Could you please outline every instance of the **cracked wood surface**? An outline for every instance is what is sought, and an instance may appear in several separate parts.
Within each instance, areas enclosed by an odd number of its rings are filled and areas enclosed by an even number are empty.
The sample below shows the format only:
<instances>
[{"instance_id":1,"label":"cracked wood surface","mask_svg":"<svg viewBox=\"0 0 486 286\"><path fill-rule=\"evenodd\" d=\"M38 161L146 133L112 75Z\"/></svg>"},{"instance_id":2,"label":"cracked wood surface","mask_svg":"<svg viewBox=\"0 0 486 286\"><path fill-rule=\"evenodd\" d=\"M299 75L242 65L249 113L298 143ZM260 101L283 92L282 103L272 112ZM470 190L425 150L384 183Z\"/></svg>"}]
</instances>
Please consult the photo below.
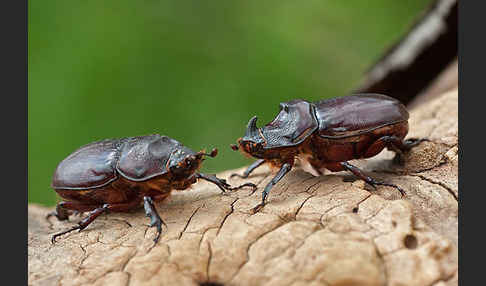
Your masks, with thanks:
<instances>
[{"instance_id":1,"label":"cracked wood surface","mask_svg":"<svg viewBox=\"0 0 486 286\"><path fill-rule=\"evenodd\" d=\"M424 142L407 155L404 167L392 164L393 153L386 151L371 159L353 162L375 177L402 186L408 194L402 200L396 189L379 186L377 192L345 171L316 177L295 168L271 190L266 207L259 213L252 215L249 210L260 202L262 189L272 176L267 167L260 167L248 180L228 179L233 184L249 181L258 184L258 191L239 190L223 196L217 187L205 182L195 184L192 190L173 193L170 201L156 205L166 224L159 243L153 248L154 228L148 228L149 221L142 208L129 213L111 213L101 216L82 232L74 232L61 237L55 245L50 244L50 236L69 227L81 218L73 216L69 222L47 221L43 217L53 209L30 204L28 211L28 285L202 285L206 282L219 283L215 285L458 285L458 251L458 112L457 108L458 94L456 89L411 110L409 137L429 137L433 142ZM243 172L243 168L218 174L226 179L233 171Z\"/></svg>"}]
</instances>

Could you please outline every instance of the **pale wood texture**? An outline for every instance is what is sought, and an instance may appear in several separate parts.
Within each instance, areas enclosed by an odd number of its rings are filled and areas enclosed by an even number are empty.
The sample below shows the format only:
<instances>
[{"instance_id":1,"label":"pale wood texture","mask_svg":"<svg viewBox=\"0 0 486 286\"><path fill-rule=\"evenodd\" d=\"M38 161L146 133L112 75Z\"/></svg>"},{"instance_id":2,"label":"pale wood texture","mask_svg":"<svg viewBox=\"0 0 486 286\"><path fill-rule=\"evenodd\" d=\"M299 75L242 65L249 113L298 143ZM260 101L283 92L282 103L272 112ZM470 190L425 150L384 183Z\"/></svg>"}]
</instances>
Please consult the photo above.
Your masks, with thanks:
<instances>
[{"instance_id":1,"label":"pale wood texture","mask_svg":"<svg viewBox=\"0 0 486 286\"><path fill-rule=\"evenodd\" d=\"M51 235L72 226L79 218L73 217L70 222L47 221L43 218L51 209L33 205L29 205L28 228L28 279L30 285L203 285L206 281L216 285L457 285L458 253L458 94L456 89L411 110L409 137L429 137L433 142L423 142L408 155L404 167L392 164L393 153L386 151L369 160L356 162L373 176L401 186L408 194L403 200L394 188L380 187L376 191L346 172L336 173L315 177L296 168L274 187L269 196L268 205L259 213L252 215L249 210L259 202L262 188L272 178L267 167L261 167L247 181L258 183L259 189L253 193L247 190L236 191L228 195L222 195L217 187L204 182L197 183L190 191L174 192L170 201L157 206L160 214L167 224L159 243L152 248L155 229L147 227L148 221L142 209L129 213L112 213L102 216L82 232L74 232L64 236L53 246L50 242ZM243 168L218 174L227 178L231 172L243 172ZM241 179L230 179L231 184L242 183Z\"/></svg>"}]
</instances>

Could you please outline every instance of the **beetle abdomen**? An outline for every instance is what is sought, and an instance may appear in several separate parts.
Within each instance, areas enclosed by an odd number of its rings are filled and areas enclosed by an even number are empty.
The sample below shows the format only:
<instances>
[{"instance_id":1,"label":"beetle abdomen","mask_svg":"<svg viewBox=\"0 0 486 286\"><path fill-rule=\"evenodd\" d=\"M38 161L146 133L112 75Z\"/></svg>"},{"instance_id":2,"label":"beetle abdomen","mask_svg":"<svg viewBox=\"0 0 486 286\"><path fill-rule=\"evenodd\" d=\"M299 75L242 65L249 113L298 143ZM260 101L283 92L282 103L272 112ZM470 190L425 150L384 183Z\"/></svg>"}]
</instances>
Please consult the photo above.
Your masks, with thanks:
<instances>
[{"instance_id":1,"label":"beetle abdomen","mask_svg":"<svg viewBox=\"0 0 486 286\"><path fill-rule=\"evenodd\" d=\"M168 179L163 176L158 177L141 182L132 181L123 177L120 177L110 183L100 186L95 189L58 189L54 190L65 200L83 202L89 204L98 205L106 203L111 204L116 204L129 202L141 196L150 196L157 200L170 195L171 187Z\"/></svg>"},{"instance_id":2,"label":"beetle abdomen","mask_svg":"<svg viewBox=\"0 0 486 286\"><path fill-rule=\"evenodd\" d=\"M340 138L354 136L365 133L384 126L409 120L409 114L403 105L396 99L380 94L358 94L356 95L346 96L325 100L319 101L314 104L316 108L316 113L319 124L319 129L318 133L321 137L330 138Z\"/></svg>"},{"instance_id":3,"label":"beetle abdomen","mask_svg":"<svg viewBox=\"0 0 486 286\"><path fill-rule=\"evenodd\" d=\"M119 154L120 140L116 139L108 139L91 143L80 148L70 155L59 164L53 176L52 187L56 189L87 189L99 187L106 185L117 178L115 169L117 160Z\"/></svg>"},{"instance_id":4,"label":"beetle abdomen","mask_svg":"<svg viewBox=\"0 0 486 286\"><path fill-rule=\"evenodd\" d=\"M394 124L392 124L377 128L367 133L353 136L349 136L341 138L327 138L319 136L313 137L310 143L310 153L312 153L315 158L319 158L322 164L329 162L342 162L357 159L373 157L382 151L386 146L386 142L381 142L381 144L373 145L379 139L385 136L394 136L402 140L406 135L408 131L408 122L405 121ZM369 147L374 146L374 148Z\"/></svg>"}]
</instances>

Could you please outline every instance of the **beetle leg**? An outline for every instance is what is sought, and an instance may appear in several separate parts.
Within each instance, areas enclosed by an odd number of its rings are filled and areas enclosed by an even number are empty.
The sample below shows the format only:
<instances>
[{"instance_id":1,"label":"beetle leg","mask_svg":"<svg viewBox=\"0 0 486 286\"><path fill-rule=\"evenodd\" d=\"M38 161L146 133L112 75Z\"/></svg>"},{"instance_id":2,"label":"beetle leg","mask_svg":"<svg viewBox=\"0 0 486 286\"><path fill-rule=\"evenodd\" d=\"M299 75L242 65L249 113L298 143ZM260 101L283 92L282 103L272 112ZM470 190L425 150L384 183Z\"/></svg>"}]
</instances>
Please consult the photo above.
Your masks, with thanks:
<instances>
[{"instance_id":1,"label":"beetle leg","mask_svg":"<svg viewBox=\"0 0 486 286\"><path fill-rule=\"evenodd\" d=\"M63 209L63 204L65 204L65 202L59 202L56 206L56 207L55 211L48 213L46 217L47 221L51 216L55 216L59 221L68 220L69 216L71 213L70 211L64 208Z\"/></svg>"},{"instance_id":2,"label":"beetle leg","mask_svg":"<svg viewBox=\"0 0 486 286\"><path fill-rule=\"evenodd\" d=\"M265 204L266 198L268 195L273 186L277 183L290 171L292 167L290 163L284 163L278 172L275 176L266 186L263 192L262 193L262 202L252 209L252 212L255 213L259 211L263 208Z\"/></svg>"},{"instance_id":3,"label":"beetle leg","mask_svg":"<svg viewBox=\"0 0 486 286\"><path fill-rule=\"evenodd\" d=\"M355 166L352 165L347 162L340 162L341 166L345 169L352 172L353 174L363 180L374 188L376 189L376 185L381 185L393 187L396 188L401 194L403 198L405 194L404 190L397 186L393 184L377 181L374 179L364 174L364 172Z\"/></svg>"},{"instance_id":4,"label":"beetle leg","mask_svg":"<svg viewBox=\"0 0 486 286\"><path fill-rule=\"evenodd\" d=\"M399 138L395 136L384 136L379 139L380 140L384 141L387 146L388 146L392 145L396 151L396 149L398 149L403 152L407 152L408 151L419 144L424 141L430 141L429 139L425 138L411 138L406 140L402 140Z\"/></svg>"},{"instance_id":5,"label":"beetle leg","mask_svg":"<svg viewBox=\"0 0 486 286\"><path fill-rule=\"evenodd\" d=\"M72 227L72 228L62 232L56 234L52 236L51 241L54 244L57 237L75 230L79 229L79 231L83 230L85 228L92 222L100 215L106 211L108 210L108 204L106 204L101 207L97 208L90 212L88 216L79 222L77 226Z\"/></svg>"},{"instance_id":6,"label":"beetle leg","mask_svg":"<svg viewBox=\"0 0 486 286\"><path fill-rule=\"evenodd\" d=\"M91 205L78 202L70 201L60 201L56 206L56 207L55 211L49 213L46 217L48 220L51 216L55 216L58 220L62 221L63 220L68 220L69 215L84 212L93 210L99 207L99 205Z\"/></svg>"},{"instance_id":7,"label":"beetle leg","mask_svg":"<svg viewBox=\"0 0 486 286\"><path fill-rule=\"evenodd\" d=\"M420 144L421 142L426 141L430 141L429 139L425 138L411 138L406 140L402 140L395 136L386 136L382 137L387 146L397 154L395 158L395 162L396 162L403 165L404 164L403 153L407 152L414 147Z\"/></svg>"},{"instance_id":8,"label":"beetle leg","mask_svg":"<svg viewBox=\"0 0 486 286\"><path fill-rule=\"evenodd\" d=\"M235 177L246 178L250 175L251 171L252 172L257 168L262 165L265 161L264 159L259 159L254 162L244 171L243 175L240 175L236 173L231 174L230 177L231 178L237 176Z\"/></svg>"},{"instance_id":9,"label":"beetle leg","mask_svg":"<svg viewBox=\"0 0 486 286\"><path fill-rule=\"evenodd\" d=\"M426 141L430 141L429 139L425 138L410 138L408 139L403 141L403 145L405 150L409 150L414 147L416 146L422 142Z\"/></svg>"},{"instance_id":10,"label":"beetle leg","mask_svg":"<svg viewBox=\"0 0 486 286\"><path fill-rule=\"evenodd\" d=\"M100 215L105 212L109 211L120 212L126 211L132 209L140 204L140 199L135 199L127 203L105 204L101 207L93 205L88 205L77 202L64 202L61 206L62 208L75 210L82 211L91 211L88 216L83 219L79 222L77 226L72 227L72 228L57 234L53 235L51 242L54 243L57 237L70 232L78 229L80 231L87 227L91 223Z\"/></svg>"},{"instance_id":11,"label":"beetle leg","mask_svg":"<svg viewBox=\"0 0 486 286\"><path fill-rule=\"evenodd\" d=\"M149 217L151 221L150 223L150 227L154 227L154 225L157 229L157 234L153 241L157 243L160 237L162 230L162 224L166 225L160 217L156 209L153 201L151 197L145 196L143 198L144 202L144 206L145 212L147 217Z\"/></svg>"},{"instance_id":12,"label":"beetle leg","mask_svg":"<svg viewBox=\"0 0 486 286\"><path fill-rule=\"evenodd\" d=\"M257 188L255 184L251 183L247 183L237 186L238 187L233 187L227 183L225 179L222 179L218 178L214 175L208 175L201 173L196 173L196 178L199 178L210 182L216 185L221 189L223 193L227 190L234 190L242 188L246 186L252 187L253 189Z\"/></svg>"},{"instance_id":13,"label":"beetle leg","mask_svg":"<svg viewBox=\"0 0 486 286\"><path fill-rule=\"evenodd\" d=\"M397 155L396 159L399 163L403 163L403 153L408 152L412 148L424 141L428 141L430 140L425 138L419 139L416 138L412 139L403 140L396 136L382 136L375 141L365 152L363 157L366 158L372 157L376 155L380 152L386 147L390 150L394 151Z\"/></svg>"}]
</instances>

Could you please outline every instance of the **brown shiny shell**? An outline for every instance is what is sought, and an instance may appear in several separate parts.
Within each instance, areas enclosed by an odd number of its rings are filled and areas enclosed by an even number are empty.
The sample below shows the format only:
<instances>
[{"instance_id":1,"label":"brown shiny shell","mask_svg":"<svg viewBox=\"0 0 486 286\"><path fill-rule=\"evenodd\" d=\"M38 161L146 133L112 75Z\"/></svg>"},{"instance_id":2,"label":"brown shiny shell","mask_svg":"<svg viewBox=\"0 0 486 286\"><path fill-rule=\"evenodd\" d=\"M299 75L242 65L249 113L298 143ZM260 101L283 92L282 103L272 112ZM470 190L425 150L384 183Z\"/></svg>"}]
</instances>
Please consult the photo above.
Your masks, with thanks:
<instances>
[{"instance_id":1,"label":"brown shiny shell","mask_svg":"<svg viewBox=\"0 0 486 286\"><path fill-rule=\"evenodd\" d=\"M258 138L264 138L264 149L268 149L295 146L300 144L311 135L316 135L324 138L335 139L350 137L371 132L376 129L408 120L409 114L403 105L396 99L380 94L358 94L329 99L311 103L301 99L280 103L280 111L274 120L259 129L260 134L255 137L247 139L258 143Z\"/></svg>"},{"instance_id":2,"label":"brown shiny shell","mask_svg":"<svg viewBox=\"0 0 486 286\"><path fill-rule=\"evenodd\" d=\"M315 116L312 104L304 100L297 99L292 101L280 103L280 111L275 119L260 129L265 140L265 149L269 149L277 147L287 147L297 145L301 143L318 128L318 123Z\"/></svg>"},{"instance_id":3,"label":"brown shiny shell","mask_svg":"<svg viewBox=\"0 0 486 286\"><path fill-rule=\"evenodd\" d=\"M156 134L142 137L129 138L121 147L120 157L117 166L117 171L126 178L132 181L143 181L167 173L167 164L169 160L173 158L181 159L196 153L194 152L177 141L169 137Z\"/></svg>"},{"instance_id":4,"label":"brown shiny shell","mask_svg":"<svg viewBox=\"0 0 486 286\"><path fill-rule=\"evenodd\" d=\"M318 135L325 138L342 138L354 136L370 132L378 128L408 120L409 114L403 105L397 100L388 96L379 94L359 94L334 98L317 102L314 103L316 114L319 124Z\"/></svg>"},{"instance_id":5,"label":"brown shiny shell","mask_svg":"<svg viewBox=\"0 0 486 286\"><path fill-rule=\"evenodd\" d=\"M153 135L115 139L108 139L91 143L80 148L71 154L59 164L53 176L52 185L53 189L71 189L75 190L90 189L102 187L116 180L120 175L132 181L143 181L167 173L166 163L171 159L171 155L177 153L176 159L182 158L187 154L191 154L192 151L177 141L166 136L155 134ZM183 156L176 152L183 153Z\"/></svg>"}]
</instances>

